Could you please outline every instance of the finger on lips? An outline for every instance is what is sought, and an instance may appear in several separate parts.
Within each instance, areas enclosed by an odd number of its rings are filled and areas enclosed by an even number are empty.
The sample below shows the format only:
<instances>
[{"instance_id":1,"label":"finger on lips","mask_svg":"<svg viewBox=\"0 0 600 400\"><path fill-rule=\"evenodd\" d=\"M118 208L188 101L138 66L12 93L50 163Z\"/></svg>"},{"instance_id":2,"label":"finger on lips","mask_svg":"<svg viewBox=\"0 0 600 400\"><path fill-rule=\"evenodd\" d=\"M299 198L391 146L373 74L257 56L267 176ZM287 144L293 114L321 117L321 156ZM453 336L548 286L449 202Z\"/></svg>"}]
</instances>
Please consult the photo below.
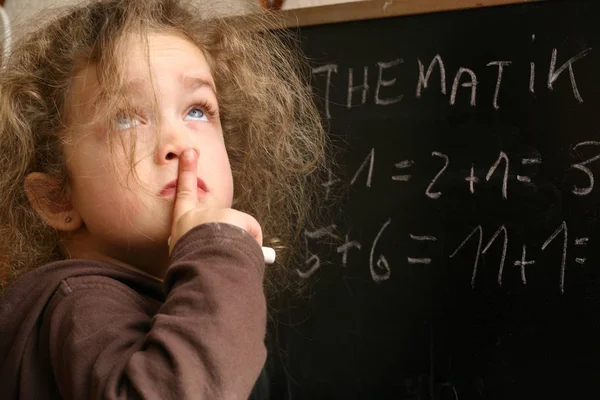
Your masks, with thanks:
<instances>
[{"instance_id":1,"label":"finger on lips","mask_svg":"<svg viewBox=\"0 0 600 400\"><path fill-rule=\"evenodd\" d=\"M177 188L173 210L173 219L171 231L171 235L168 240L169 253L175 244L172 240L173 235L176 242L182 235L194 226L205 222L214 221L228 222L236 225L242 227L255 238L258 243L262 246L262 231L260 226L256 220L250 215L233 210L215 210L209 211L207 215L202 214L200 219L198 214L187 214L198 206L197 193L198 178L197 177L197 162L198 154L192 149L186 149L181 155L179 160ZM275 255L273 249L262 247L265 263L274 263ZM187 225L191 222L190 226L186 228L182 225Z\"/></svg>"},{"instance_id":2,"label":"finger on lips","mask_svg":"<svg viewBox=\"0 0 600 400\"><path fill-rule=\"evenodd\" d=\"M180 159L178 175L177 190L173 212L174 222L185 213L197 206L197 153L192 149L186 149L183 153Z\"/></svg>"}]
</instances>

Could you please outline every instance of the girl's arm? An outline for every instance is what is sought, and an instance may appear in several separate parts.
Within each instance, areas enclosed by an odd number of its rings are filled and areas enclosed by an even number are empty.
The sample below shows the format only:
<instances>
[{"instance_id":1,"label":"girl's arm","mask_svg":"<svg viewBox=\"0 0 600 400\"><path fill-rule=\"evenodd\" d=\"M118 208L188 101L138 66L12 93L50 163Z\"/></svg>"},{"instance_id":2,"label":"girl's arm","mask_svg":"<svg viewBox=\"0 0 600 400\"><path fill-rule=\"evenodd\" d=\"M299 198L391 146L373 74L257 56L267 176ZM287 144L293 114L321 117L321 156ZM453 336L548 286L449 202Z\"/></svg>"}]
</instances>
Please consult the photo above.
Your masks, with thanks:
<instances>
[{"instance_id":1,"label":"girl's arm","mask_svg":"<svg viewBox=\"0 0 600 400\"><path fill-rule=\"evenodd\" d=\"M232 225L212 223L196 227L180 238L173 249L165 281L166 299L163 304L149 299L121 282L105 277L80 277L65 280L46 310L42 333L49 355L59 391L64 399L128 399L133 398L158 399L247 399L265 361L266 306L262 283L264 272L263 254L255 239L243 230Z\"/></svg>"}]
</instances>

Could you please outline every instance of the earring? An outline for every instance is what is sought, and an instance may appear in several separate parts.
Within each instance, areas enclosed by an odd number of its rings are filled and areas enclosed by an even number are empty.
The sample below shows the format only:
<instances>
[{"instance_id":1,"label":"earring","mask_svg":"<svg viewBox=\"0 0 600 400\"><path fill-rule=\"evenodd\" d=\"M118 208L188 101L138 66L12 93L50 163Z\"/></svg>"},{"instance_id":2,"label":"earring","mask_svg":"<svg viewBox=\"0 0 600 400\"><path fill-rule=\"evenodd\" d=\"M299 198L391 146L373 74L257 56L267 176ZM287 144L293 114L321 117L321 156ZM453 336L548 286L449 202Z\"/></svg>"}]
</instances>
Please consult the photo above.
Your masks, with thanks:
<instances>
[{"instance_id":1,"label":"earring","mask_svg":"<svg viewBox=\"0 0 600 400\"><path fill-rule=\"evenodd\" d=\"M72 220L73 219L69 216L68 215L65 219L66 224L67 223L70 223Z\"/></svg>"}]
</instances>

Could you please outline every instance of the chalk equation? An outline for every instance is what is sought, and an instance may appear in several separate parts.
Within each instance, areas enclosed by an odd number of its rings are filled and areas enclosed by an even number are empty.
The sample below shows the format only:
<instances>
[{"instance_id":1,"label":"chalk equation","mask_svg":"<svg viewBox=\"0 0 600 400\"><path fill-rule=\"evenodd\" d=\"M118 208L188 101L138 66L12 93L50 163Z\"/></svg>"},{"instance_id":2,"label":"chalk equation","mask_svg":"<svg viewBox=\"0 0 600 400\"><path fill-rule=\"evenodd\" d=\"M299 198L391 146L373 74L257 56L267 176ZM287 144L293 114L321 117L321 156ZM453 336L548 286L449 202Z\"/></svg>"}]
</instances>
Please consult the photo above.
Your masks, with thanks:
<instances>
[{"instance_id":1,"label":"chalk equation","mask_svg":"<svg viewBox=\"0 0 600 400\"><path fill-rule=\"evenodd\" d=\"M509 192L508 187L510 177L514 177L516 182L520 184L533 184L534 180L529 171L533 173L544 162L541 157L511 159L507 153L500 151L495 160L491 160L483 169L473 163L471 165L470 172L463 177L465 187L471 194L475 194L477 185L495 179L500 183L502 199L508 199ZM571 186L571 194L578 196L585 196L591 194L595 185L595 176L589 165L600 159L600 141L584 141L573 145L572 154L579 155L582 150L588 152L596 148L598 153L590 157L585 157L581 160L573 160L568 170L579 183ZM438 162L439 168L428 183L424 195L432 199L440 199L443 193L435 187L450 170L451 156L438 151L432 151L430 159L421 161L425 163ZM350 181L350 185L364 184L366 188L371 188L376 164L376 149L372 148L354 173ZM413 177L411 171L417 167L417 161L410 159L404 159L394 163L396 173L390 176L391 180L398 183L409 183ZM337 178L325 183L327 189L338 183ZM477 171L484 171L478 175Z\"/></svg>"},{"instance_id":2,"label":"chalk equation","mask_svg":"<svg viewBox=\"0 0 600 400\"><path fill-rule=\"evenodd\" d=\"M567 268L569 264L585 265L587 261L584 251L589 245L590 237L581 237L569 238L568 222L564 221L538 245L526 244L519 244L520 255L519 259L509 260L507 256L509 245L509 232L505 225L498 226L490 236L485 235L483 226L479 225L469 231L461 241L454 244L454 249L447 258L454 259L458 254L473 250L473 246L468 246L469 242L477 245L472 257L471 287L475 288L480 260L484 257L493 246L497 246L501 253L497 269L497 286L502 286L505 269L506 265L518 268L522 284L527 286L527 270L537 262L531 255L532 250L543 253L554 246L560 251L559 272L557 280L560 293L564 294ZM367 250L369 255L369 269L372 280L378 284L391 279L393 266L391 266L386 255L379 251L379 245L392 222L391 218L383 223ZM349 234L345 234L344 242L335 249L341 260L342 267L346 267L351 253L353 257L358 255L364 248L363 243L356 240L351 240ZM299 276L306 279L312 276L322 265L320 255L308 252L304 268L295 270ZM309 248L309 241L336 237L336 224L317 230L304 232L307 248ZM405 266L430 265L436 261L426 254L408 254L404 255ZM419 233L410 233L406 240L429 243L433 246L439 239L434 235ZM390 238L385 239L389 244Z\"/></svg>"},{"instance_id":3,"label":"chalk equation","mask_svg":"<svg viewBox=\"0 0 600 400\"><path fill-rule=\"evenodd\" d=\"M407 60L395 54L388 58L380 56L372 63L364 62L360 65L344 65L343 61L327 62L313 69L313 87L323 95L324 117L332 118L332 111L341 112L368 105L386 107L401 104L409 95L422 102L426 96L442 98L451 106L463 104L471 108L485 104L500 112L507 91L516 89L527 95L537 97L543 92L553 92L559 83L568 88L567 97L579 108L591 94L577 79L595 60L590 47L579 44L572 50L565 50L565 45L542 44L541 40L534 34L526 36L530 48L547 49L549 53L531 52L528 60L512 60L508 57L487 58L473 66L461 64L434 53ZM465 197L475 200L497 195L498 203L509 204L523 200L518 194L520 188L541 198L548 187L576 199L591 195L595 192L600 156L600 141L571 139L571 143L560 144L562 152L567 147L568 154L556 161L554 153L522 152L517 154L511 151L509 138L508 149L497 148L477 155L465 160L465 146L455 142L450 150L436 146L425 152L415 153L414 145L405 147L411 152L403 156L403 146L396 143L396 135L393 140L398 149L390 159L390 148L379 148L380 144L370 144L357 157L348 171L349 186L356 191L388 192L397 188L416 188L433 208L444 207L444 199L464 190ZM300 277L308 279L328 262L346 267L352 258L368 259L369 275L376 284L391 280L394 268L441 264L469 260L470 287L475 288L481 260L492 253L499 260L487 260L494 264L495 283L501 287L508 267L518 272L518 282L525 286L533 274L529 271L548 257L556 263L556 281L558 290L563 294L570 265L584 266L587 262L585 251L591 238L586 235L572 235L565 216L556 218L564 221L539 242L521 243L507 219L493 225L488 222L473 222L463 229L452 227L457 234L449 244L433 232L408 232L405 237L390 236L390 226L403 223L390 218L369 228L370 239L364 239L365 231L339 234L336 224L303 233L307 249L305 264L295 270ZM417 243L423 254L400 254L394 250L409 242ZM309 249L330 244L333 239L342 243L332 246L333 256L316 255ZM340 180L333 176L325 185L327 198ZM444 251L445 260L438 260L441 254L435 247ZM482 100L482 93L490 94L491 98ZM573 232L579 228L571 221ZM405 192L415 197L415 190ZM474 143L465 143L475 149ZM365 134L360 141L368 140Z\"/></svg>"}]
</instances>

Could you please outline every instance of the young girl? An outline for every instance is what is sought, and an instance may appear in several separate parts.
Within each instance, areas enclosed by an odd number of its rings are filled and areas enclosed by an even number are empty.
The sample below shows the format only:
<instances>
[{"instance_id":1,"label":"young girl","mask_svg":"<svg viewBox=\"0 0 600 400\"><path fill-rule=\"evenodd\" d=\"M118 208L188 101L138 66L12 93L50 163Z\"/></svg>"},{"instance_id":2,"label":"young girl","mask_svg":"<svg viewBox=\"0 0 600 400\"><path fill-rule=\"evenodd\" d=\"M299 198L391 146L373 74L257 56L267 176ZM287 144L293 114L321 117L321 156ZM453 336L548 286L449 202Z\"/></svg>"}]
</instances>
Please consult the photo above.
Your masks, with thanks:
<instances>
[{"instance_id":1,"label":"young girl","mask_svg":"<svg viewBox=\"0 0 600 400\"><path fill-rule=\"evenodd\" d=\"M317 180L324 168L326 141L306 83L300 77L296 59L275 34L248 29L248 20L223 20L212 15L207 8L174 0L96 0L66 11L21 38L0 77L0 234L4 267L10 268L11 282L0 295L0 391L3 399L126 399L247 399L265 361L266 297L288 280L294 245L323 186ZM279 263L266 269L260 247L276 245Z\"/></svg>"}]
</instances>

